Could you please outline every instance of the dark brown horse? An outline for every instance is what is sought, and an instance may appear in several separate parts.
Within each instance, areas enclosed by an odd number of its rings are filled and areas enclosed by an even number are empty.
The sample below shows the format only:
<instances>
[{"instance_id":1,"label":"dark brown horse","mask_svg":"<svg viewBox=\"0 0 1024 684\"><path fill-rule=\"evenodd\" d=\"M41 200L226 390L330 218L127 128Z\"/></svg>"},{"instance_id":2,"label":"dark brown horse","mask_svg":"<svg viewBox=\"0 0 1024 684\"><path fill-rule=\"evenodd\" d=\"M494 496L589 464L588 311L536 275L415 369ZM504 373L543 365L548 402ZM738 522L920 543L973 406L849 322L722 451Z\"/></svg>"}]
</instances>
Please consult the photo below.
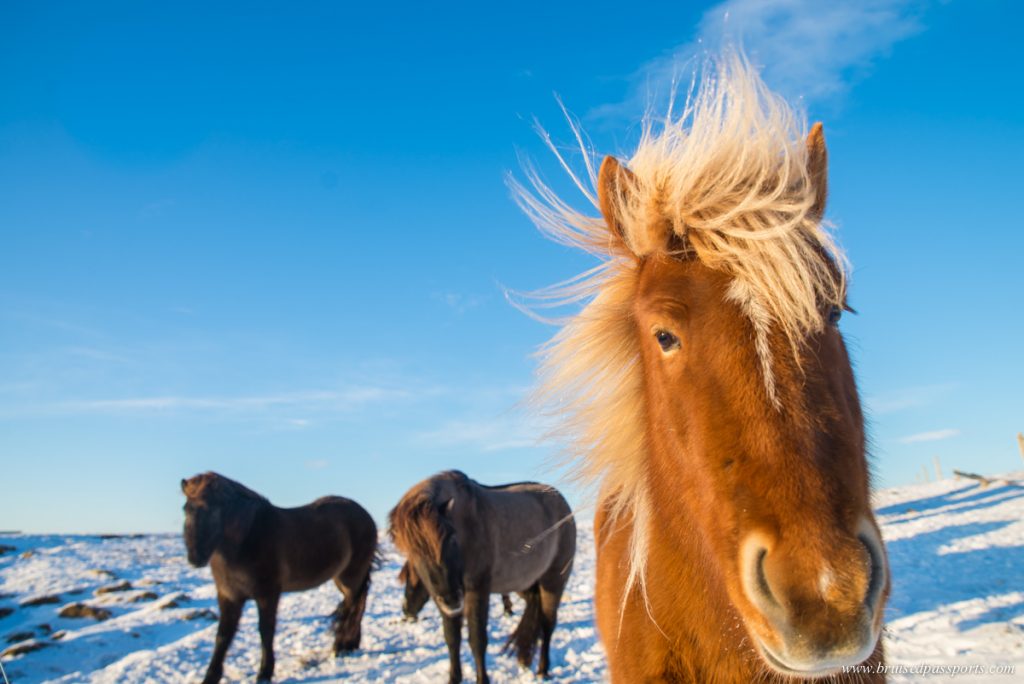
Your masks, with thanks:
<instances>
[{"instance_id":1,"label":"dark brown horse","mask_svg":"<svg viewBox=\"0 0 1024 684\"><path fill-rule=\"evenodd\" d=\"M534 177L537 193L521 193L522 203L546 232L604 258L604 265L560 288L541 292L547 303L589 301L546 347L541 391L601 492L595 526L597 544L596 611L612 682L711 682L802 681L831 676L838 682L884 681L881 630L890 583L885 550L871 509L863 416L851 366L838 324L846 305L845 259L822 226L827 188L826 148L820 123L805 132L802 117L767 89L743 58L733 55L706 74L679 117L646 125L638 148L626 165L609 156L594 176L600 218L574 212Z\"/></svg>"},{"instance_id":2,"label":"dark brown horse","mask_svg":"<svg viewBox=\"0 0 1024 684\"><path fill-rule=\"evenodd\" d=\"M335 615L334 653L358 649L361 635L361 622L377 547L377 529L370 515L358 504L343 497L323 497L306 506L287 509L275 507L267 499L236 482L210 471L180 482L186 497L184 535L190 564L199 567L210 564L217 591L220 616L213 654L203 684L215 684L222 677L224 657L235 634L245 601L253 598L258 605L262 655L258 681L270 681L274 668L273 641L280 593L313 589L332 578L344 597Z\"/></svg>"},{"instance_id":3,"label":"dark brown horse","mask_svg":"<svg viewBox=\"0 0 1024 684\"><path fill-rule=\"evenodd\" d=\"M530 668L538 639L542 644L537 674L546 677L549 669L551 635L556 625L558 605L571 571L576 545L576 528L569 506L559 492L550 486L536 483L520 483L494 487L483 486L457 471L445 471L411 488L389 515L391 537L440 609L450 660L450 682L462 681L460 653L462 616L465 612L478 684L489 682L486 669L487 617L490 593L518 592L526 602L522 617L506 647L515 649L520 663Z\"/></svg>"},{"instance_id":4,"label":"dark brown horse","mask_svg":"<svg viewBox=\"0 0 1024 684\"><path fill-rule=\"evenodd\" d=\"M401 568L398 579L404 585L404 595L402 609L404 619L408 621L415 621L430 597L429 591L410 566L407 561ZM501 595L504 614L510 617L514 612L510 597L507 593Z\"/></svg>"}]
</instances>

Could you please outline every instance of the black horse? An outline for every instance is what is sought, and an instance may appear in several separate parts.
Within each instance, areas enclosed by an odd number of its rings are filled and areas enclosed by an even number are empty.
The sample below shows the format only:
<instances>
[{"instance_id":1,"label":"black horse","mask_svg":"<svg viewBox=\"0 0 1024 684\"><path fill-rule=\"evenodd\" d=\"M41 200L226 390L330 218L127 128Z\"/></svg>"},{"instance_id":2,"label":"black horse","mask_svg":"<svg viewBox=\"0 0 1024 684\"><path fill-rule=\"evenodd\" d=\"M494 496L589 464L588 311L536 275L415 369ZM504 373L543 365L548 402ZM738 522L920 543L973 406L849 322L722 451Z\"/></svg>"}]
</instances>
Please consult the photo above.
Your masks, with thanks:
<instances>
[{"instance_id":1,"label":"black horse","mask_svg":"<svg viewBox=\"0 0 1024 684\"><path fill-rule=\"evenodd\" d=\"M359 504L342 497L323 497L303 507L284 509L273 506L266 498L223 476L210 472L180 482L186 498L184 536L190 564L199 567L210 564L216 586L220 615L213 655L203 683L214 684L221 679L226 652L235 634L245 601L251 598L257 602L262 650L258 681L271 681L274 668L273 642L279 598L282 592L308 590L333 579L344 597L335 614L334 653L356 650L361 640L361 623L377 547L377 529L370 515Z\"/></svg>"},{"instance_id":2,"label":"black horse","mask_svg":"<svg viewBox=\"0 0 1024 684\"><path fill-rule=\"evenodd\" d=\"M493 487L483 486L457 471L445 471L411 488L389 515L391 537L440 609L450 661L450 683L462 681L460 653L462 617L465 612L478 684L490 682L486 670L487 617L490 593L518 592L525 600L524 612L508 643L524 667L531 667L538 640L541 646L537 674L548 676L550 640L557 621L557 609L572 568L576 542L576 528L570 508L557 489L538 483L522 483Z\"/></svg>"}]
</instances>

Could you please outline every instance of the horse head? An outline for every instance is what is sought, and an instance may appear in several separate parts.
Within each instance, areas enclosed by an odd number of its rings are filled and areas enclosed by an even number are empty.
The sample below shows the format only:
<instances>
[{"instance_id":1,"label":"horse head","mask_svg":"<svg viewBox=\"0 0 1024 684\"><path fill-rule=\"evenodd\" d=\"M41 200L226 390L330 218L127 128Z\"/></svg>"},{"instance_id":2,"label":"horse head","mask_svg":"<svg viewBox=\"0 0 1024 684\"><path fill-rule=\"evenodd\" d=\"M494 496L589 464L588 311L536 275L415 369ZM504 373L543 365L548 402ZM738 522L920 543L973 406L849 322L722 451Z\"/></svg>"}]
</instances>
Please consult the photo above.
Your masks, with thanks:
<instances>
[{"instance_id":1,"label":"horse head","mask_svg":"<svg viewBox=\"0 0 1024 684\"><path fill-rule=\"evenodd\" d=\"M802 209L789 238L744 242L742 228L724 236L700 229L705 218L679 205L610 157L603 162L598 179L599 202L613 242L634 260L631 297L627 300L629 331L636 345L647 435L650 503L664 514L675 504L678 511L671 534L701 546L761 657L775 671L794 676L820 676L866 660L876 650L889 583L886 555L870 508L863 418L851 366L838 323L845 306L844 273L815 228L824 210L826 153L821 126L813 127L804 152L795 155L801 164L774 193L783 221L787 205ZM754 173L752 181L763 186L771 181ZM746 190L754 195L765 188L753 186Z\"/></svg>"},{"instance_id":2,"label":"horse head","mask_svg":"<svg viewBox=\"0 0 1024 684\"><path fill-rule=\"evenodd\" d=\"M466 476L453 471L423 482L411 489L389 514L389 530L394 543L407 557L410 574L415 576L429 595L434 599L443 614L454 617L462 614L464 593L463 586L464 561L452 519L460 500L464 497L465 489L461 486ZM409 594L407 583L407 599Z\"/></svg>"},{"instance_id":3,"label":"horse head","mask_svg":"<svg viewBox=\"0 0 1024 684\"><path fill-rule=\"evenodd\" d=\"M232 480L213 472L206 472L181 481L181 488L186 497L185 511L184 536L189 563L196 567L206 566L213 554L226 543L237 544L246 536L253 521L258 502L267 502L264 498Z\"/></svg>"}]
</instances>

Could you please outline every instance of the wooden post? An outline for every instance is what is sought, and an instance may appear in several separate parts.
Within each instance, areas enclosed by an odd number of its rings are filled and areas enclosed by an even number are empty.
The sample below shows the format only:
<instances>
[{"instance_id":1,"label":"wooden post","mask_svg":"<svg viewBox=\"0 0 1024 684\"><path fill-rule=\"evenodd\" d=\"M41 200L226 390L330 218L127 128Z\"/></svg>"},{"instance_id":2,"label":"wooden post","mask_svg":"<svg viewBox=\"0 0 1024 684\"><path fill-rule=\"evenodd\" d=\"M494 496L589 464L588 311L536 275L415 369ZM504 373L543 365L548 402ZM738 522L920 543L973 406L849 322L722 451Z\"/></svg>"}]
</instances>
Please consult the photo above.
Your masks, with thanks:
<instances>
[{"instance_id":1,"label":"wooden post","mask_svg":"<svg viewBox=\"0 0 1024 684\"><path fill-rule=\"evenodd\" d=\"M939 456L936 455L934 458L934 465L936 473L937 480L943 480L943 474L942 470Z\"/></svg>"}]
</instances>

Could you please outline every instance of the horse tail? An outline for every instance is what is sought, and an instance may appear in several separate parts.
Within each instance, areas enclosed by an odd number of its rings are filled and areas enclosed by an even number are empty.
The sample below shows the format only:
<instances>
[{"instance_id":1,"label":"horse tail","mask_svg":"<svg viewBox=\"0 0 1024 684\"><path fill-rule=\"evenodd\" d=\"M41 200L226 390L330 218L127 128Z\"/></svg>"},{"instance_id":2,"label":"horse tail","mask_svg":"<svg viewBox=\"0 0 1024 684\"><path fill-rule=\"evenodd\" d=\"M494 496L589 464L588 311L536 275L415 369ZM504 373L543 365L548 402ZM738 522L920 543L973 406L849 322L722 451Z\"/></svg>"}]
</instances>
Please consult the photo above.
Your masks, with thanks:
<instances>
[{"instance_id":1,"label":"horse tail","mask_svg":"<svg viewBox=\"0 0 1024 684\"><path fill-rule=\"evenodd\" d=\"M507 641L503 650L506 653L514 649L519 663L526 668L531 668L537 643L540 636L542 616L541 601L539 586L535 585L522 594L525 600L525 607L519 623Z\"/></svg>"}]
</instances>

